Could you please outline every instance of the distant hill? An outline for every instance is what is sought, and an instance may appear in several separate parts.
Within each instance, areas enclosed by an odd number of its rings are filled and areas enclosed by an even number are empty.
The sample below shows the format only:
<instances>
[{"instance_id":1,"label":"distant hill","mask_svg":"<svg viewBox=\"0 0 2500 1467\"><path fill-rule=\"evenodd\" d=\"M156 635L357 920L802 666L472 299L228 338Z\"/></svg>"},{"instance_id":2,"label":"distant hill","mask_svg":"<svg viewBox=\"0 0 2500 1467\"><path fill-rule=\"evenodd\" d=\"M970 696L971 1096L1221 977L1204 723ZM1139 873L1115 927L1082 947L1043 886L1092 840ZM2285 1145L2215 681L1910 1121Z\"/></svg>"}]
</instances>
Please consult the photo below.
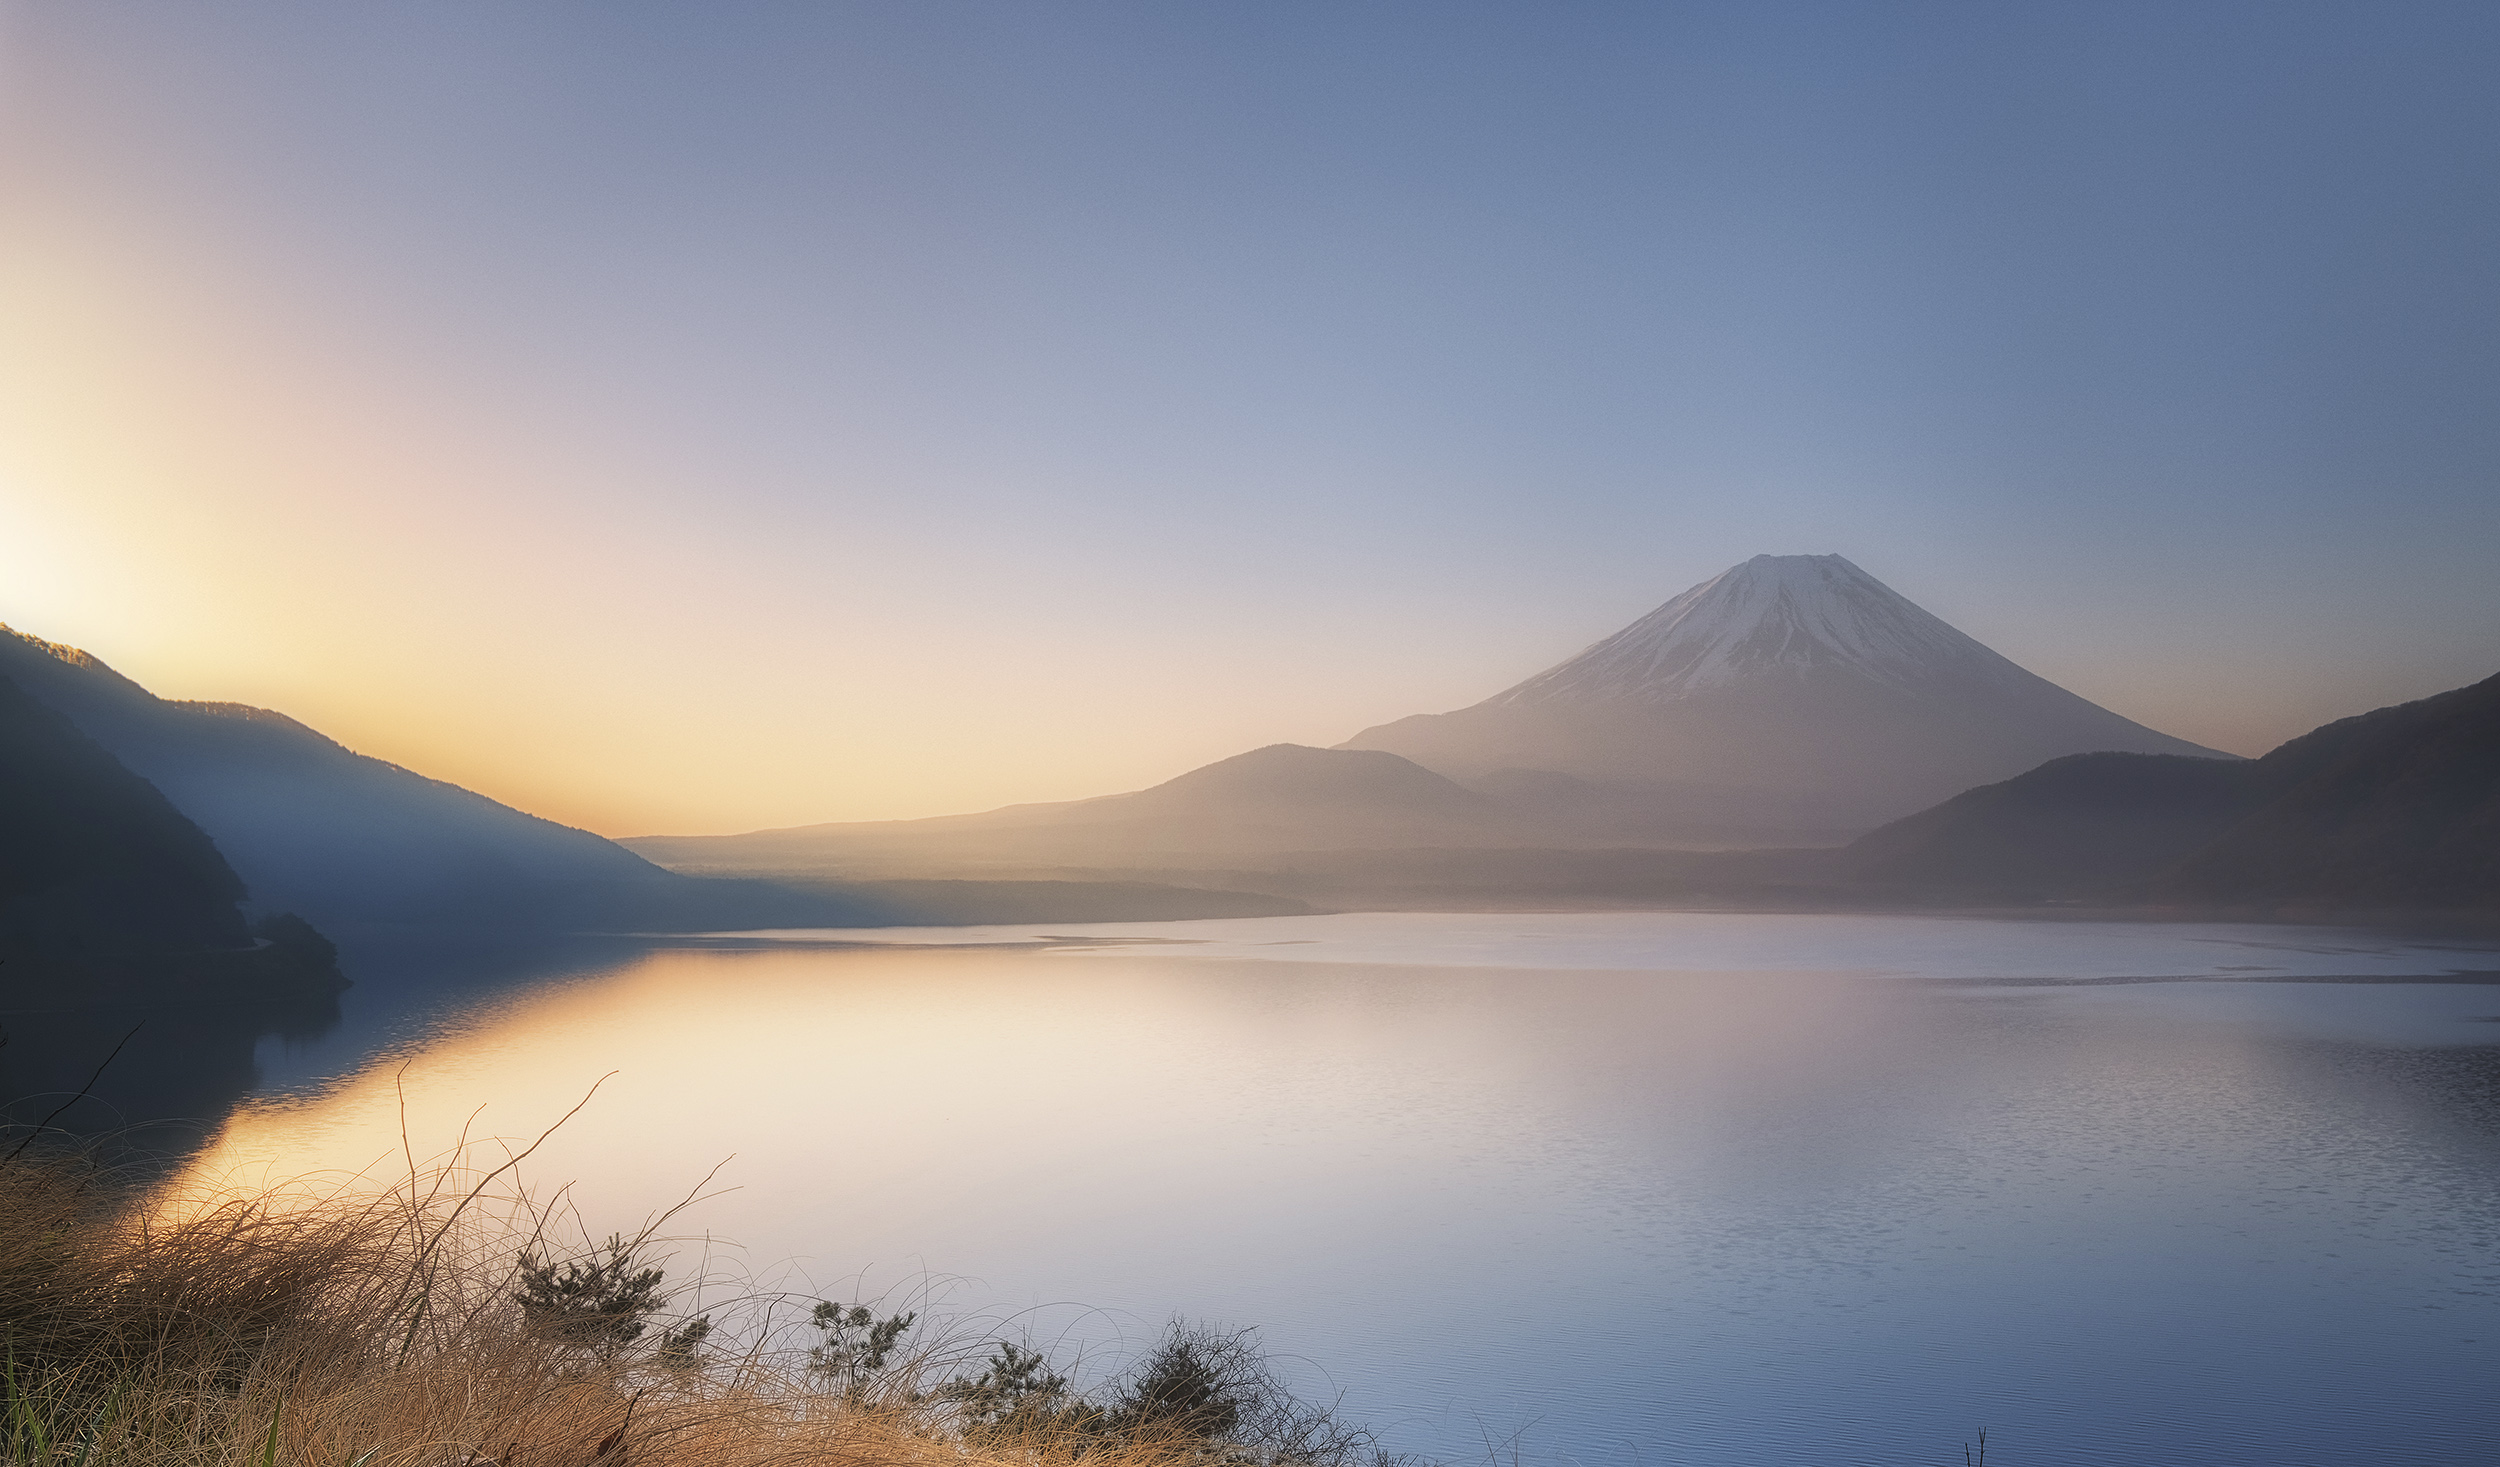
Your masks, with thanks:
<instances>
[{"instance_id":1,"label":"distant hill","mask_svg":"<svg viewBox=\"0 0 2500 1467\"><path fill-rule=\"evenodd\" d=\"M1493 802L1403 758L1384 753L1328 750L1281 742L1209 764L1142 791L1066 805L1067 817L1106 824L1182 818L1243 822L1257 826L1322 817L1350 833L1380 828L1411 829L1417 824L1469 831L1503 819Z\"/></svg>"},{"instance_id":2,"label":"distant hill","mask_svg":"<svg viewBox=\"0 0 2500 1467\"><path fill-rule=\"evenodd\" d=\"M1556 820L1593 815L1627 838L1734 844L1833 843L1982 783L2003 779L2063 754L2114 751L2229 757L2137 724L2034 675L1923 610L1839 555L1758 556L1680 594L1643 618L1558 665L1467 709L1400 720L1360 732L1341 748L1383 750L1508 799L1521 813Z\"/></svg>"},{"instance_id":3,"label":"distant hill","mask_svg":"<svg viewBox=\"0 0 2500 1467\"><path fill-rule=\"evenodd\" d=\"M1277 744L1221 760L1147 789L1080 801L1012 806L977 814L907 821L828 824L721 837L645 837L624 843L658 862L686 872L857 877L948 871L1085 865L1130 869L1281 852L1524 843L1534 829L1496 801L1392 754Z\"/></svg>"},{"instance_id":4,"label":"distant hill","mask_svg":"<svg viewBox=\"0 0 2500 1467\"><path fill-rule=\"evenodd\" d=\"M1234 873L1239 883L1338 906L1646 906L1822 911L1872 907L2016 907L2040 904L2308 915L2500 911L2500 676L2458 690L2328 724L2251 761L2112 751L2070 755L1959 794L1834 849L1459 848L1302 854L1269 870ZM1482 781L1486 790L1587 799L1587 790L1515 773Z\"/></svg>"},{"instance_id":5,"label":"distant hill","mask_svg":"<svg viewBox=\"0 0 2500 1467\"><path fill-rule=\"evenodd\" d=\"M2500 676L2465 688L2331 723L2246 763L2100 753L2054 760L2013 779L1978 788L1871 833L1838 853L1835 868L1868 887L1934 899L2159 901L2178 904L2359 909L2471 909L2500 907Z\"/></svg>"}]
</instances>

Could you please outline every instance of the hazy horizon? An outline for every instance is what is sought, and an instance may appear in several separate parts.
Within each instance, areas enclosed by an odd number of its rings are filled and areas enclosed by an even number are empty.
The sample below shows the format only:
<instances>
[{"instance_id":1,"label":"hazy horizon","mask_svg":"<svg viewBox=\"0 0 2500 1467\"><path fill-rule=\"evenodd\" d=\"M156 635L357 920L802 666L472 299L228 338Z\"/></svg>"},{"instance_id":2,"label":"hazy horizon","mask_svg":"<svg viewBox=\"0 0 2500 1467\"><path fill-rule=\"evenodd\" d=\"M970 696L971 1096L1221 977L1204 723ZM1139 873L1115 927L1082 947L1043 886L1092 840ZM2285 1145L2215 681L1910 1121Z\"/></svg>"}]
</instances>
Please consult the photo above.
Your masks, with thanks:
<instances>
[{"instance_id":1,"label":"hazy horizon","mask_svg":"<svg viewBox=\"0 0 2500 1467\"><path fill-rule=\"evenodd\" d=\"M1838 553L2023 667L2163 733L2251 755L2319 723L2500 671L2491 379L2500 362L2500 100L2487 85L2500 19L2482 7L1656 7L600 6L11 4L0 13L0 622L89 650L159 694L275 707L360 750L602 834L688 834L940 814L1133 790L1260 744L1334 744L1375 723L1468 705L1571 655L1694 583L1755 554Z\"/></svg>"}]
</instances>

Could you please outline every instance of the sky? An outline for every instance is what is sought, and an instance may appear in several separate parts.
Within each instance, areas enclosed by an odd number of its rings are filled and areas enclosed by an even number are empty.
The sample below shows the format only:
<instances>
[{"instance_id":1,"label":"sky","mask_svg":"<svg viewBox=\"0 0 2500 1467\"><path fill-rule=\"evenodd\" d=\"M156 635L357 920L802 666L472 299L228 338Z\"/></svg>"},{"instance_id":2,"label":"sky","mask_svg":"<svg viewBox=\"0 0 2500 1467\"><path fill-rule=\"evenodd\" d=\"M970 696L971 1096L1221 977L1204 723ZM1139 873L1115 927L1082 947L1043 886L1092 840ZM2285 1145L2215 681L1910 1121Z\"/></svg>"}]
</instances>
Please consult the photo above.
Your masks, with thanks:
<instances>
[{"instance_id":1,"label":"sky","mask_svg":"<svg viewBox=\"0 0 2500 1467\"><path fill-rule=\"evenodd\" d=\"M2249 754L2327 720L2500 672L2500 8L2485 4L837 3L247 3L243 0L0 0L0 622L88 649L161 694L273 706L356 748L603 834L694 833L935 814L1136 788L1261 743L1335 743L1372 724L1485 698L1752 554L1837 552L2031 670L2163 731Z\"/></svg>"}]
</instances>

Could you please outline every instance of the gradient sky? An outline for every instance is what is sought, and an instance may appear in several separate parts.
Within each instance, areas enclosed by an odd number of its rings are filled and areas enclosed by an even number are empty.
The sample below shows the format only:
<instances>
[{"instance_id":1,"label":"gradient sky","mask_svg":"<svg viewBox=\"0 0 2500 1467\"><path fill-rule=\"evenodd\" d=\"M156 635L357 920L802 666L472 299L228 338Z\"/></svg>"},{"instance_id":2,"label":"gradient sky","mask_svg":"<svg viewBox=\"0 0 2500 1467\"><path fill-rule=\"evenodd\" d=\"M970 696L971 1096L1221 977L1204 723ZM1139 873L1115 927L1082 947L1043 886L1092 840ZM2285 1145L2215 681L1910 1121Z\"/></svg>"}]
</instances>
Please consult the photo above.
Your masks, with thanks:
<instances>
[{"instance_id":1,"label":"gradient sky","mask_svg":"<svg viewBox=\"0 0 2500 1467\"><path fill-rule=\"evenodd\" d=\"M603 833L699 832L936 813L1136 787L1262 742L1334 743L1372 722L1474 702L1753 553L1839 552L2026 667L2165 731L2250 753L2327 719L2500 671L2500 7L2487 4L1243 4L0 3L0 621L92 650L161 693L272 705L361 749Z\"/></svg>"}]
</instances>

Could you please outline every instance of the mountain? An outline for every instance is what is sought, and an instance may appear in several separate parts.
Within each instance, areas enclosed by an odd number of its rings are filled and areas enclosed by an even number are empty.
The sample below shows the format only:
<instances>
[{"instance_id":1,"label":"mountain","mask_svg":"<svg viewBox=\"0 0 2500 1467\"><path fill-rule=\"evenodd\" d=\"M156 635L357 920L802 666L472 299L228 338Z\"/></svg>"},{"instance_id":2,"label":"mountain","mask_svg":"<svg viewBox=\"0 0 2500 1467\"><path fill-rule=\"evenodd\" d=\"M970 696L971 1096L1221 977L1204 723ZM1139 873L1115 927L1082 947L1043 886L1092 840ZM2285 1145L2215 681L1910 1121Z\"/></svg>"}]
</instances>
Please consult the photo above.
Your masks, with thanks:
<instances>
[{"instance_id":1,"label":"mountain","mask_svg":"<svg viewBox=\"0 0 2500 1467\"><path fill-rule=\"evenodd\" d=\"M245 883L256 909L300 913L322 929L387 926L663 929L829 923L846 919L852 908L823 896L691 882L596 835L523 813L472 792L351 751L284 715L239 704L162 700L83 651L0 628L0 671L153 786L208 836Z\"/></svg>"},{"instance_id":2,"label":"mountain","mask_svg":"<svg viewBox=\"0 0 2500 1467\"><path fill-rule=\"evenodd\" d=\"M37 1125L77 1134L116 1163L145 1158L197 1139L197 1128L146 1126L159 1117L219 1115L253 1083L254 1043L267 1031L303 1033L331 1014L344 983L330 942L296 918L277 915L250 930L238 908L245 886L206 834L156 790L60 715L0 677L0 1106L0 1152L26 1145Z\"/></svg>"},{"instance_id":3,"label":"mountain","mask_svg":"<svg viewBox=\"0 0 2500 1467\"><path fill-rule=\"evenodd\" d=\"M928 820L822 825L725 837L633 839L630 846L686 872L843 879L852 891L941 903L949 886L1004 888L997 876L1082 876L1098 892L1106 874L1188 870L1215 892L1181 890L1180 897L1266 899L1360 908L1711 906L1811 910L1897 905L2065 903L2407 908L2500 906L2500 677L2464 690L2325 726L2257 760L2116 751L2062 755L1883 825L1836 849L1669 850L1591 837L1626 807L1622 789L1554 772L1498 770L1470 788L1384 751L1268 746L1129 794ZM1561 826L1521 812L1534 805L1568 810ZM990 883L892 879L969 873ZM1037 900L1063 902L1046 881L1029 881Z\"/></svg>"},{"instance_id":4,"label":"mountain","mask_svg":"<svg viewBox=\"0 0 2500 1467\"><path fill-rule=\"evenodd\" d=\"M1503 792L1523 815L1614 807L1647 834L1763 844L1840 838L2066 754L2105 751L2232 757L2146 728L2032 674L1910 602L1840 555L1759 556L1700 584L1570 659L1476 705L1450 713L1417 716L1365 730L1339 748L1390 751L1456 780Z\"/></svg>"},{"instance_id":5,"label":"mountain","mask_svg":"<svg viewBox=\"0 0 2500 1467\"><path fill-rule=\"evenodd\" d=\"M145 780L7 678L0 678L0 956L0 1007L46 1006L147 996L219 999L326 993L338 986L334 949L296 917L264 921L257 939L237 908L246 888L206 834Z\"/></svg>"},{"instance_id":6,"label":"mountain","mask_svg":"<svg viewBox=\"0 0 2500 1467\"><path fill-rule=\"evenodd\" d=\"M238 907L245 888L206 835L151 786L61 717L0 677L0 939L15 947L59 949L243 946L251 941Z\"/></svg>"},{"instance_id":7,"label":"mountain","mask_svg":"<svg viewBox=\"0 0 2500 1467\"><path fill-rule=\"evenodd\" d=\"M2091 753L2055 759L2010 780L1982 786L1862 836L1840 852L1841 868L1871 886L1944 899L1994 903L2112 896L2132 884L2141 884L2210 843L2264 800L2267 786L2256 762L2153 754Z\"/></svg>"},{"instance_id":8,"label":"mountain","mask_svg":"<svg viewBox=\"0 0 2500 1467\"><path fill-rule=\"evenodd\" d=\"M2167 899L2321 906L2479 909L2500 908L2500 675L2461 689L2332 723L2287 743L2256 762L2270 798L2155 881L2155 893Z\"/></svg>"},{"instance_id":9,"label":"mountain","mask_svg":"<svg viewBox=\"0 0 2500 1467\"><path fill-rule=\"evenodd\" d=\"M1132 869L1265 853L1494 843L1521 838L1523 822L1494 800L1392 754L1276 744L1218 761L1144 790L1077 801L1012 806L984 813L908 821L827 824L722 837L647 837L624 844L674 869L710 873L853 876L954 870L1081 866Z\"/></svg>"},{"instance_id":10,"label":"mountain","mask_svg":"<svg viewBox=\"0 0 2500 1467\"><path fill-rule=\"evenodd\" d=\"M2500 676L2465 688L2330 723L2247 763L2127 754L2091 754L2055 760L2008 781L1974 789L1864 836L1839 853L1836 869L1863 887L1932 899L2115 901L2321 909L2480 909L2500 907Z\"/></svg>"}]
</instances>

